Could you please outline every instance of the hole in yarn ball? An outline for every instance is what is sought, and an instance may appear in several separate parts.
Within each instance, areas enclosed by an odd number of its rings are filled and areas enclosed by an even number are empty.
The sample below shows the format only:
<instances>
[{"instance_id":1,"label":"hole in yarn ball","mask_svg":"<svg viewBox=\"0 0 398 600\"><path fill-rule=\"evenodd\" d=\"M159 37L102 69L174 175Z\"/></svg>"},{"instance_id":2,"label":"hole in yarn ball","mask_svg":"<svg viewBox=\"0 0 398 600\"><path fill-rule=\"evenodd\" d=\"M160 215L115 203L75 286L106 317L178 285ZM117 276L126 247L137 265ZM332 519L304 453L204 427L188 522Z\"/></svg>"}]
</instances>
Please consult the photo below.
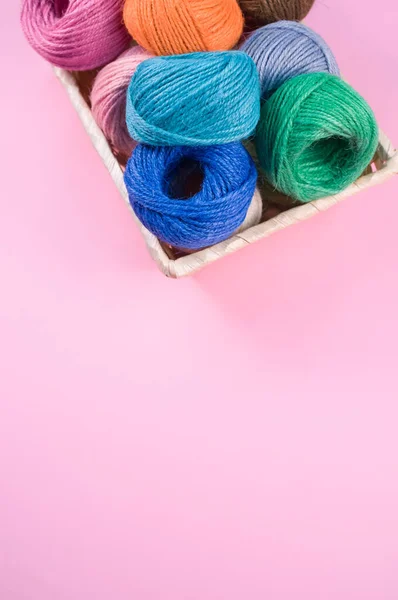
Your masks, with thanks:
<instances>
[{"instance_id":1,"label":"hole in yarn ball","mask_svg":"<svg viewBox=\"0 0 398 600\"><path fill-rule=\"evenodd\" d=\"M359 178L371 163L378 144L378 129L373 112L367 103L353 88L336 76L324 73L299 75L284 83L263 106L259 125L256 134L256 147L259 160L269 181L276 189L303 203L339 193Z\"/></svg>"},{"instance_id":2,"label":"hole in yarn ball","mask_svg":"<svg viewBox=\"0 0 398 600\"><path fill-rule=\"evenodd\" d=\"M243 29L243 16L237 0L187 0L125 0L123 17L126 26L134 39L143 47L155 55L163 55L186 54L191 52L228 50L234 47L240 39Z\"/></svg>"},{"instance_id":3,"label":"hole in yarn ball","mask_svg":"<svg viewBox=\"0 0 398 600\"><path fill-rule=\"evenodd\" d=\"M53 65L72 71L81 71L94 69L102 66L115 59L121 52L129 47L131 39L122 21L123 0L102 0L98 3L91 0L23 0L21 12L21 25L26 38L34 50Z\"/></svg>"},{"instance_id":4,"label":"hole in yarn ball","mask_svg":"<svg viewBox=\"0 0 398 600\"><path fill-rule=\"evenodd\" d=\"M249 31L270 23L283 20L300 21L308 14L313 5L315 0L238 0L245 18L246 25Z\"/></svg>"},{"instance_id":5,"label":"hole in yarn ball","mask_svg":"<svg viewBox=\"0 0 398 600\"><path fill-rule=\"evenodd\" d=\"M256 64L260 79L261 95L264 100L286 81L298 75L306 73L327 72L334 75L340 75L337 62L331 50L321 36L303 24L290 21L281 21L263 27L254 32L241 46L241 50L248 54Z\"/></svg>"},{"instance_id":6,"label":"hole in yarn ball","mask_svg":"<svg viewBox=\"0 0 398 600\"><path fill-rule=\"evenodd\" d=\"M64 15L68 8L70 3L70 0L53 0L54 2L54 12L57 18L61 18Z\"/></svg>"},{"instance_id":7,"label":"hole in yarn ball","mask_svg":"<svg viewBox=\"0 0 398 600\"><path fill-rule=\"evenodd\" d=\"M128 132L126 122L126 93L132 77L138 65L152 56L146 51L137 45L126 51L117 59L102 69L95 79L91 94L91 100L92 112L95 120L106 136L115 154L120 155L121 161L126 162L137 143L131 137Z\"/></svg>"},{"instance_id":8,"label":"hole in yarn ball","mask_svg":"<svg viewBox=\"0 0 398 600\"><path fill-rule=\"evenodd\" d=\"M202 166L198 161L188 157L183 157L181 161L176 165L171 165L169 172L166 172L165 178L166 188L166 193L170 198L183 200L188 199L197 194L201 191L204 179L204 172Z\"/></svg>"},{"instance_id":9,"label":"hole in yarn ball","mask_svg":"<svg viewBox=\"0 0 398 600\"><path fill-rule=\"evenodd\" d=\"M153 58L142 62L137 68L128 88L126 114L127 127L131 137L140 142L151 145L172 145L191 146L221 144L242 140L252 135L258 122L260 111L260 97L259 78L255 64L244 52L232 51L228 52L212 52Z\"/></svg>"},{"instance_id":10,"label":"hole in yarn ball","mask_svg":"<svg viewBox=\"0 0 398 600\"><path fill-rule=\"evenodd\" d=\"M345 171L349 171L355 167L356 155L356 145L354 141L350 139L346 139L336 136L331 136L324 139L317 140L306 148L304 148L301 158L302 162L311 166L310 168L315 171L318 177L318 185L325 187L333 185L335 179L344 177ZM328 165L328 169L321 168L326 164Z\"/></svg>"},{"instance_id":11,"label":"hole in yarn ball","mask_svg":"<svg viewBox=\"0 0 398 600\"><path fill-rule=\"evenodd\" d=\"M163 242L177 248L194 250L206 247L226 239L236 232L245 220L255 194L257 174L253 160L240 143L203 147L156 147L139 144L128 161L124 176L130 202L135 213L144 226ZM190 195L194 190L181 185L181 173L188 181L193 175L197 193ZM199 172L198 167L202 173L201 182L195 179ZM261 207L257 212L256 219L261 218Z\"/></svg>"}]
</instances>

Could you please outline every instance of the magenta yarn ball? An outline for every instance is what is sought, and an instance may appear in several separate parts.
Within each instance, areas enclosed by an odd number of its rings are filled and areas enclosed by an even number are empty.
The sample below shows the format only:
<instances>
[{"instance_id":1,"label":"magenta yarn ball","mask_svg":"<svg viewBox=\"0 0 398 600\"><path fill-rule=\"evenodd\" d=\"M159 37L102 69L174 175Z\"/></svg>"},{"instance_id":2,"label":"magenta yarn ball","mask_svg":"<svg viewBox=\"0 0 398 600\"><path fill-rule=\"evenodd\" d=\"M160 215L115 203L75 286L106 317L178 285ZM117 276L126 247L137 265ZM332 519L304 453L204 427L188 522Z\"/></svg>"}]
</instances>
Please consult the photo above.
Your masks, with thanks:
<instances>
[{"instance_id":1,"label":"magenta yarn ball","mask_svg":"<svg viewBox=\"0 0 398 600\"><path fill-rule=\"evenodd\" d=\"M124 0L22 0L21 23L23 31L30 45L44 58L53 65L69 70L88 70L100 67L115 59L119 54L129 46L131 39L123 23L122 11Z\"/></svg>"},{"instance_id":2,"label":"magenta yarn ball","mask_svg":"<svg viewBox=\"0 0 398 600\"><path fill-rule=\"evenodd\" d=\"M126 94L131 79L138 65L152 55L138 45L126 51L116 60L103 68L96 77L91 94L92 112L95 120L106 136L114 150L128 158L137 144L128 133L126 122Z\"/></svg>"}]
</instances>

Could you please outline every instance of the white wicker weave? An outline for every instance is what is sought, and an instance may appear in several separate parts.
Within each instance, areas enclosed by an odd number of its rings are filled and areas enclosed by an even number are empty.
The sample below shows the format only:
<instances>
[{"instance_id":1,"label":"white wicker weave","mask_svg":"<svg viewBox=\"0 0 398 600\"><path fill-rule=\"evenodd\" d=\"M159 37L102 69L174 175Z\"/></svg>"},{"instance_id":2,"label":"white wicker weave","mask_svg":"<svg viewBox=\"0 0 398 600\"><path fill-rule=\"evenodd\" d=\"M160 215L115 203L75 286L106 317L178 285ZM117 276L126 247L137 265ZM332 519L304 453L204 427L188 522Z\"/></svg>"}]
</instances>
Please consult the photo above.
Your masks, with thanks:
<instances>
[{"instance_id":1,"label":"white wicker weave","mask_svg":"<svg viewBox=\"0 0 398 600\"><path fill-rule=\"evenodd\" d=\"M177 278L191 274L210 263L223 257L275 232L316 215L318 212L326 210L347 197L357 193L366 188L382 183L393 175L398 173L398 154L385 134L380 132L378 149L375 161L375 171L363 176L340 194L324 198L286 210L277 216L237 234L225 241L203 250L173 260L168 255L156 237L145 228L133 214L149 249L150 253L163 273L167 276ZM91 112L80 91L73 74L55 67L55 73L64 86L86 130L122 196L129 205L127 193L123 179L123 172L102 132L95 122Z\"/></svg>"}]
</instances>

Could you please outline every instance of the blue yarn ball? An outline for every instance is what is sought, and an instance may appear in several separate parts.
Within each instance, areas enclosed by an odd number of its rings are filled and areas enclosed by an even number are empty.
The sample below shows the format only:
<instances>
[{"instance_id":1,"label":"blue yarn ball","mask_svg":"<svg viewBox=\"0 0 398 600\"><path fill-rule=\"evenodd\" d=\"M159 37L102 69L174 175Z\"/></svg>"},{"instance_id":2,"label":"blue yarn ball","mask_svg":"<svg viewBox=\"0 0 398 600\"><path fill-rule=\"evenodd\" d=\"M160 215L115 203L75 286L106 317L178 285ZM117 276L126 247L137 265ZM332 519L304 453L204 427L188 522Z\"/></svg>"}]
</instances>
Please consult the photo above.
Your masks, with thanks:
<instances>
[{"instance_id":1,"label":"blue yarn ball","mask_svg":"<svg viewBox=\"0 0 398 600\"><path fill-rule=\"evenodd\" d=\"M238 229L245 219L255 191L257 174L253 160L240 142L231 144L205 147L158 147L142 145L137 146L127 164L124 178L132 208L139 219L147 229L162 241L177 248L193 250L206 247L227 239Z\"/></svg>"},{"instance_id":2,"label":"blue yarn ball","mask_svg":"<svg viewBox=\"0 0 398 600\"><path fill-rule=\"evenodd\" d=\"M157 146L168 146L179 145L188 146L217 145L241 140L250 136L254 131L259 119L260 111L260 91L258 74L254 63L245 53L238 51L229 52L208 52L152 58L141 63L137 68L128 88L126 114L127 127L132 138L140 142Z\"/></svg>"},{"instance_id":3,"label":"blue yarn ball","mask_svg":"<svg viewBox=\"0 0 398 600\"><path fill-rule=\"evenodd\" d=\"M336 60L331 50L321 36L303 24L292 21L278 21L265 26L255 31L241 46L241 50L248 54L256 64L260 78L261 96L264 100L285 82L293 77L303 74L321 72L325 72L335 75L340 75L339 68Z\"/></svg>"}]
</instances>

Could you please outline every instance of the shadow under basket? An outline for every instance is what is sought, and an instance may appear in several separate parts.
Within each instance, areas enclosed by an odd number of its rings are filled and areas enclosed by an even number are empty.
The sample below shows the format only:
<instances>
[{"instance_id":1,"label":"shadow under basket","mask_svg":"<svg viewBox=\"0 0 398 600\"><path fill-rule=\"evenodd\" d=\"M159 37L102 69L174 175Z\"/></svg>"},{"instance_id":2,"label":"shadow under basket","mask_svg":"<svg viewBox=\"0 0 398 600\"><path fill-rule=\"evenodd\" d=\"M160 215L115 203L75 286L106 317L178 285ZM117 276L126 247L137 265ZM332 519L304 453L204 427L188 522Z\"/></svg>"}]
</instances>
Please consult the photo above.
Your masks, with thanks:
<instances>
[{"instance_id":1,"label":"shadow under basket","mask_svg":"<svg viewBox=\"0 0 398 600\"><path fill-rule=\"evenodd\" d=\"M134 217L141 231L151 255L163 273L168 277L177 278L189 275L215 261L244 247L298 222L303 221L317 214L328 209L342 200L364 189L380 184L398 172L398 154L385 134L380 131L378 148L372 164L365 174L341 193L287 209L280 208L274 214L265 212L261 223L233 236L227 240L202 250L185 255L163 244L143 226L132 211ZM123 177L123 160L118 160L105 137L93 118L89 105L89 92L96 72L81 74L73 73L57 68L53 69L66 90L92 142L112 177L121 195L131 209Z\"/></svg>"}]
</instances>

